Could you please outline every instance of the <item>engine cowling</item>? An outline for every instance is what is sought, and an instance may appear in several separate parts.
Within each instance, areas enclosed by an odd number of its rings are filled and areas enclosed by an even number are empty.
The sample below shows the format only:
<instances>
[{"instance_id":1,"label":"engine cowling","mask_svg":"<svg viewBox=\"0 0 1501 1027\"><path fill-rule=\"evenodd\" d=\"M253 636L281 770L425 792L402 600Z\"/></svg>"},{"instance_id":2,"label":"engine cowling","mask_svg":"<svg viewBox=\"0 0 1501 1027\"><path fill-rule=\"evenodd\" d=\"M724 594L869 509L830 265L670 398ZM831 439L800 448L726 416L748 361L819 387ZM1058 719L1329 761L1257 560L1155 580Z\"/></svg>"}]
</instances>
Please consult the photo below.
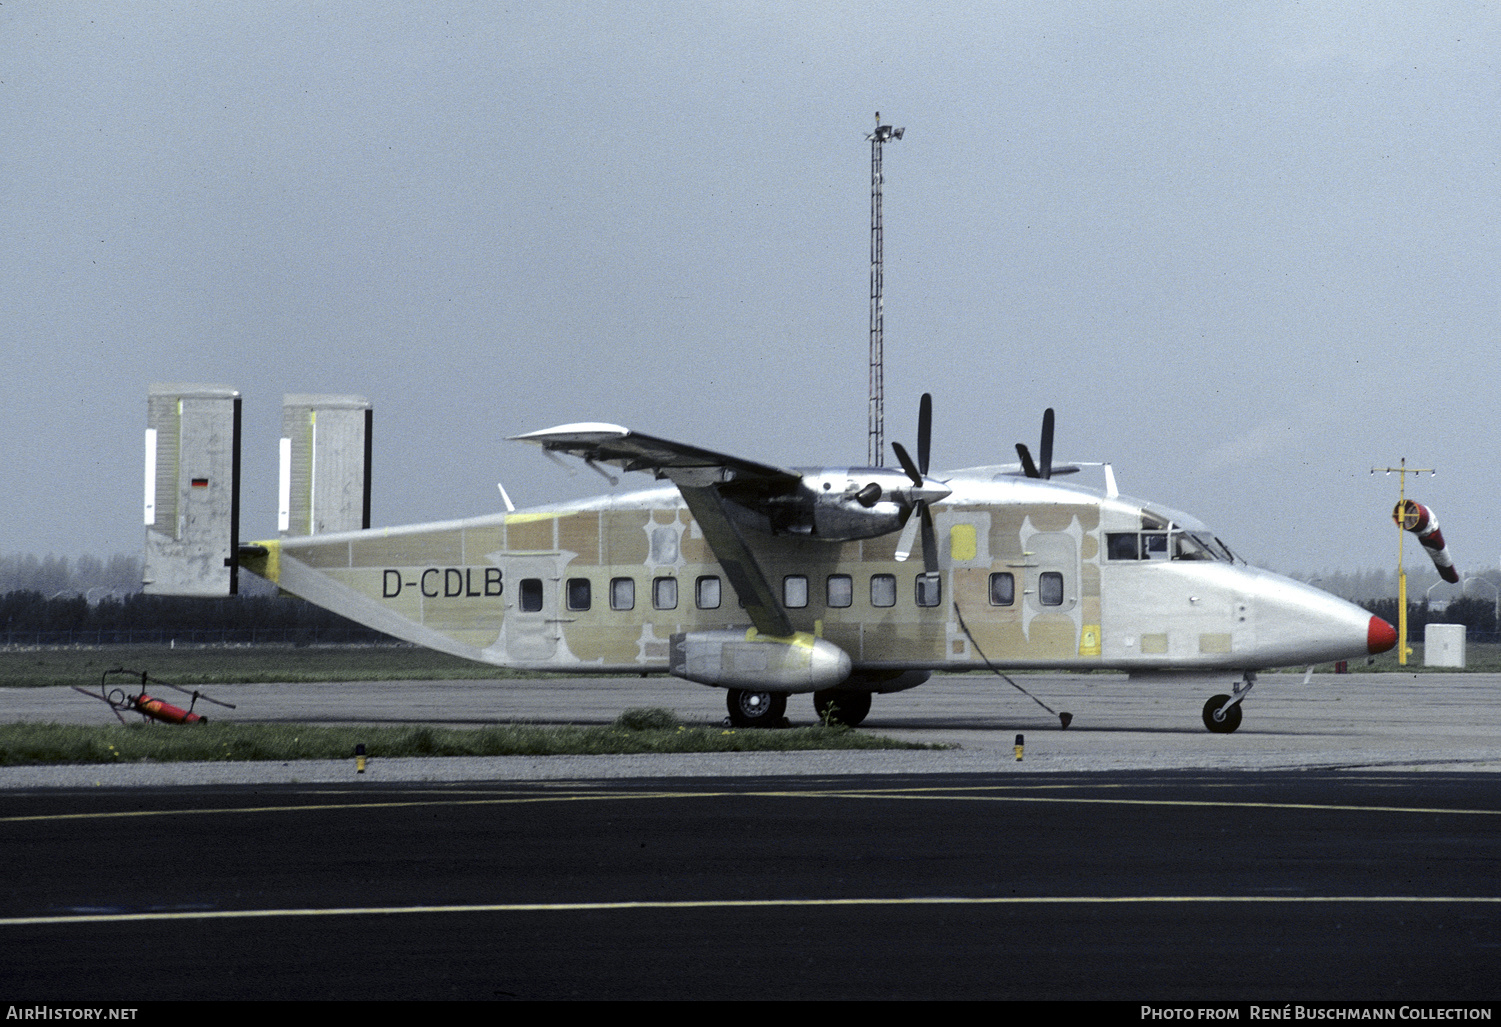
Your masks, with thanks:
<instances>
[{"instance_id":1,"label":"engine cowling","mask_svg":"<svg viewBox=\"0 0 1501 1027\"><path fill-rule=\"evenodd\" d=\"M810 692L830 688L850 677L851 659L839 646L803 631L783 638L762 635L753 628L678 633L670 636L669 672L690 681L719 687L781 692Z\"/></svg>"},{"instance_id":2,"label":"engine cowling","mask_svg":"<svg viewBox=\"0 0 1501 1027\"><path fill-rule=\"evenodd\" d=\"M739 508L737 519L753 527L776 534L804 536L834 542L873 538L900 531L905 526L917 500L936 501L950 494L944 484L927 478L920 488L903 472L882 468L824 468L804 471L797 489L771 496L736 489L733 484L722 489L723 497Z\"/></svg>"}]
</instances>

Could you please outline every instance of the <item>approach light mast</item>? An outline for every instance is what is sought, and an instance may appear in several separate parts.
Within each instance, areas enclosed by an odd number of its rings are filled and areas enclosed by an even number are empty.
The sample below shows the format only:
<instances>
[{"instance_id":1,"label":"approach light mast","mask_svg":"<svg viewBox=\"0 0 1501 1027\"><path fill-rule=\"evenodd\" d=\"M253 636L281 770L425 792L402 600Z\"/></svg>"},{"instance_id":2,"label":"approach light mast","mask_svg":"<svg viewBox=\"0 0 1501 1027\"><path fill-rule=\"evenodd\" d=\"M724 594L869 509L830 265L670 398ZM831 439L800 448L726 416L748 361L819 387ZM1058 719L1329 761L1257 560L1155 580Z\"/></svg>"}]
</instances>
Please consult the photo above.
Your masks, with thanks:
<instances>
[{"instance_id":1,"label":"approach light mast","mask_svg":"<svg viewBox=\"0 0 1501 1027\"><path fill-rule=\"evenodd\" d=\"M880 124L880 112L875 112L876 129L866 137L871 143L871 246L868 437L868 464L872 467L884 467L883 292L882 163L882 143L902 139L904 128Z\"/></svg>"}]
</instances>

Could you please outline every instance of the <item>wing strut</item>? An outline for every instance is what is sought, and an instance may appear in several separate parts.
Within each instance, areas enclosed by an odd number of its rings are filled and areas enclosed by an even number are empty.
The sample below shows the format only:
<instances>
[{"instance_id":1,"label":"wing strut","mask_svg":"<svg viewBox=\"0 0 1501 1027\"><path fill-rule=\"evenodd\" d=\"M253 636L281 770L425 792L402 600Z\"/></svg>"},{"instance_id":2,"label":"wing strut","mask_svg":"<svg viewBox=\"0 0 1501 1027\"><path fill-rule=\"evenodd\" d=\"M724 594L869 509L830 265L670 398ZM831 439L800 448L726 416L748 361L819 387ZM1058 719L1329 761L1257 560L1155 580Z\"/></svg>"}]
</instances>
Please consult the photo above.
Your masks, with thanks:
<instances>
[{"instance_id":1,"label":"wing strut","mask_svg":"<svg viewBox=\"0 0 1501 1027\"><path fill-rule=\"evenodd\" d=\"M674 481L754 625L764 635L783 637L793 635L794 629L786 612L739 530L724 511L718 489L713 486L694 486Z\"/></svg>"}]
</instances>

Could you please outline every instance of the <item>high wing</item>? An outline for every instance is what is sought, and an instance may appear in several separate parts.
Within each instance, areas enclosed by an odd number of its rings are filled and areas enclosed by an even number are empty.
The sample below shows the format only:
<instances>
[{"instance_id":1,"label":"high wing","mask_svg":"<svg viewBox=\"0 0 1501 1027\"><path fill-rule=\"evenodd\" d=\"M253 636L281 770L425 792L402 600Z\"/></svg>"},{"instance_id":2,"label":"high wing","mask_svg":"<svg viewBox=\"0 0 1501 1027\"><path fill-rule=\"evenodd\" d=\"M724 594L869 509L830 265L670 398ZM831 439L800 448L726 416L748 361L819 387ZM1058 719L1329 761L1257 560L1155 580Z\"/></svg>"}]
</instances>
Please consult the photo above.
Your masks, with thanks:
<instances>
[{"instance_id":1,"label":"high wing","mask_svg":"<svg viewBox=\"0 0 1501 1027\"><path fill-rule=\"evenodd\" d=\"M510 440L540 444L546 452L561 452L580 457L592 465L607 464L628 471L651 471L656 477L671 480L678 488L756 628L763 634L781 637L793 635L792 623L739 527L725 511L723 489L728 487L739 496L764 498L796 493L803 478L799 473L635 432L617 425L579 422L517 436Z\"/></svg>"},{"instance_id":2,"label":"high wing","mask_svg":"<svg viewBox=\"0 0 1501 1027\"><path fill-rule=\"evenodd\" d=\"M636 432L617 425L598 423L580 423L564 425L514 437L510 440L540 444L545 451L569 453L593 464L608 464L626 471L652 471L657 478L667 478L679 485L701 486L737 483L738 489L772 494L795 491L803 476L796 471L764 464Z\"/></svg>"}]
</instances>

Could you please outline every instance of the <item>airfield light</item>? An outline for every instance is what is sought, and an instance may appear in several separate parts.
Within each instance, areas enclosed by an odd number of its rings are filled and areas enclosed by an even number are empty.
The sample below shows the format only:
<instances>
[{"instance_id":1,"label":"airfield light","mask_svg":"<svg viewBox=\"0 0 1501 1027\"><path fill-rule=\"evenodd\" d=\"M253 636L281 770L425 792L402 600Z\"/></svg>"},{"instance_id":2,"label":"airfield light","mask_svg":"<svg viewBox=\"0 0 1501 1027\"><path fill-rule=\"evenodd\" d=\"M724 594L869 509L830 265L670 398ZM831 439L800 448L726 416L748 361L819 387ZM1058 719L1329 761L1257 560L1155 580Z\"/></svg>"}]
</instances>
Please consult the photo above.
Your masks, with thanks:
<instances>
[{"instance_id":1,"label":"airfield light","mask_svg":"<svg viewBox=\"0 0 1501 1027\"><path fill-rule=\"evenodd\" d=\"M880 113L875 112L876 129L866 137L871 143L871 261L869 378L870 392L868 416L868 462L871 467L884 467L883 305L882 151L883 143L902 139L904 128L880 124Z\"/></svg>"}]
</instances>

